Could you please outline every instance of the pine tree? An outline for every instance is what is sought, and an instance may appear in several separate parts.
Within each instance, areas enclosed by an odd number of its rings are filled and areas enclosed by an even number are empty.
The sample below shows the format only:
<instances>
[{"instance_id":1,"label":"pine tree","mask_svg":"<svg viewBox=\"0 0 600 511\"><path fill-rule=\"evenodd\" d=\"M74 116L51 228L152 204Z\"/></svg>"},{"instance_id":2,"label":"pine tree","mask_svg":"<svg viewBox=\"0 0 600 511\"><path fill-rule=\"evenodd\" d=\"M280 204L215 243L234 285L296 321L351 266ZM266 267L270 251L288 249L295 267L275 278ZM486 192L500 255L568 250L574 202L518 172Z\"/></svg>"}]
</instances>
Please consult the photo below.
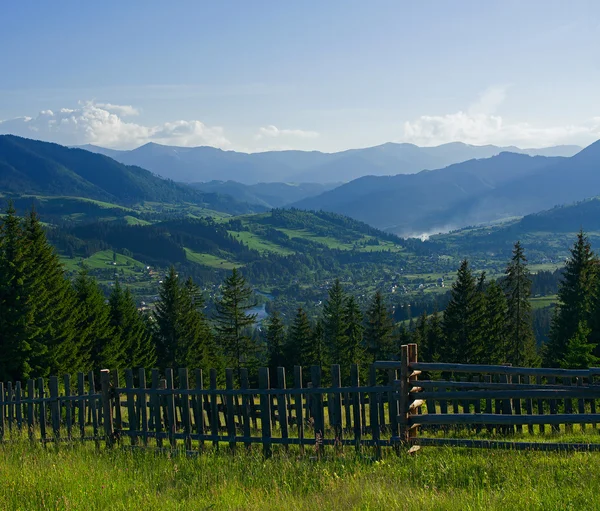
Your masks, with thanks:
<instances>
[{"instance_id":1,"label":"pine tree","mask_svg":"<svg viewBox=\"0 0 600 511\"><path fill-rule=\"evenodd\" d=\"M120 362L120 367L135 368L152 368L156 362L156 353L154 343L146 321L138 311L134 300L129 288L123 289L117 279L109 297L110 323L114 330L114 335L119 337L124 349L124 359Z\"/></svg>"},{"instance_id":2,"label":"pine tree","mask_svg":"<svg viewBox=\"0 0 600 511\"><path fill-rule=\"evenodd\" d=\"M30 320L30 312L28 308L28 298L24 292L23 285L27 272L26 250L27 246L21 223L11 202L8 207L0 225L0 345L0 379L5 381L9 380L28 379L32 374L32 369L30 363L32 352L32 347L29 341L27 331Z\"/></svg>"},{"instance_id":3,"label":"pine tree","mask_svg":"<svg viewBox=\"0 0 600 511\"><path fill-rule=\"evenodd\" d=\"M574 335L568 340L566 347L565 356L560 362L560 367L571 369L585 369L595 365L600 361L600 358L596 357L593 353L595 345L588 341L591 331L584 321L581 320Z\"/></svg>"},{"instance_id":4,"label":"pine tree","mask_svg":"<svg viewBox=\"0 0 600 511\"><path fill-rule=\"evenodd\" d=\"M255 324L256 314L247 314L254 305L251 301L252 291L241 274L234 268L231 275L226 278L222 287L221 296L215 303L217 313L215 317L216 329L220 344L223 346L226 358L238 368L238 376L243 363L248 361L250 357L256 354L258 347L251 337L247 334L247 330Z\"/></svg>"},{"instance_id":5,"label":"pine tree","mask_svg":"<svg viewBox=\"0 0 600 511\"><path fill-rule=\"evenodd\" d=\"M427 313L424 311L417 320L416 325L414 329L411 333L411 342L418 345L419 352L423 355L428 359L429 350L428 349L427 342L429 338L428 335L428 328Z\"/></svg>"},{"instance_id":6,"label":"pine tree","mask_svg":"<svg viewBox=\"0 0 600 511\"><path fill-rule=\"evenodd\" d=\"M373 298L366 315L365 340L372 360L385 360L389 359L393 356L395 349L393 335L394 326L383 297L382 293L378 290Z\"/></svg>"},{"instance_id":7,"label":"pine tree","mask_svg":"<svg viewBox=\"0 0 600 511\"><path fill-rule=\"evenodd\" d=\"M566 264L562 279L559 285L557 311L553 319L550 334L550 340L544 351L545 359L544 365L555 366L559 365L566 355L568 341L575 336L581 322L589 327L593 307L598 275L597 268L597 260L591 249L590 242L581 230L571 251L571 256Z\"/></svg>"},{"instance_id":8,"label":"pine tree","mask_svg":"<svg viewBox=\"0 0 600 511\"><path fill-rule=\"evenodd\" d=\"M318 355L315 351L313 341L313 334L309 320L303 308L299 307L292 323L289 329L286 344L286 351L287 355L290 360L295 360L298 365L307 366L315 364L318 359Z\"/></svg>"},{"instance_id":9,"label":"pine tree","mask_svg":"<svg viewBox=\"0 0 600 511\"><path fill-rule=\"evenodd\" d=\"M325 343L330 354L333 363L339 363L342 358L342 354L346 340L346 327L344 320L346 305L346 296L340 283L339 279L336 279L333 285L328 292L328 300L325 302L323 310L323 326Z\"/></svg>"},{"instance_id":10,"label":"pine tree","mask_svg":"<svg viewBox=\"0 0 600 511\"><path fill-rule=\"evenodd\" d=\"M112 345L115 339L114 331L110 323L110 310L106 303L105 298L96 281L88 275L86 267L82 267L74 281L73 286L77 302L77 308L74 312L76 321L76 329L79 342L78 349L71 355L72 363L71 372L95 370L106 368L112 369L117 367L114 363Z\"/></svg>"},{"instance_id":11,"label":"pine tree","mask_svg":"<svg viewBox=\"0 0 600 511\"><path fill-rule=\"evenodd\" d=\"M427 349L425 353L422 353L418 356L423 360L429 362L436 362L441 360L440 353L443 345L445 344L444 339L444 335L442 327L442 320L437 308L429 318L426 333L427 331L427 340L425 344Z\"/></svg>"},{"instance_id":12,"label":"pine tree","mask_svg":"<svg viewBox=\"0 0 600 511\"><path fill-rule=\"evenodd\" d=\"M155 341L158 365L162 369L169 367L173 368L177 367L177 347L181 326L181 318L183 306L183 294L177 273L172 266L164 279L159 292L159 297L154 314L156 324L155 333Z\"/></svg>"},{"instance_id":13,"label":"pine tree","mask_svg":"<svg viewBox=\"0 0 600 511\"><path fill-rule=\"evenodd\" d=\"M496 281L491 281L486 291L486 312L487 322L481 359L482 363L495 365L496 364L505 363L508 359L508 351L506 329L506 320L508 311L505 293Z\"/></svg>"},{"instance_id":14,"label":"pine tree","mask_svg":"<svg viewBox=\"0 0 600 511\"><path fill-rule=\"evenodd\" d=\"M506 334L507 344L507 362L515 366L532 366L537 365L538 358L532 324L530 299L531 295L531 280L524 251L521 245L518 241L514 247L512 259L505 271L504 288L507 298Z\"/></svg>"},{"instance_id":15,"label":"pine tree","mask_svg":"<svg viewBox=\"0 0 600 511\"><path fill-rule=\"evenodd\" d=\"M32 352L29 362L34 376L45 376L69 371L71 367L70 355L77 350L77 339L75 331L73 310L75 303L72 287L65 276L64 269L55 250L48 241L44 230L36 212L32 210L24 220L24 237L26 244L26 275L23 282L23 292L27 297L27 307L29 314L28 337Z\"/></svg>"},{"instance_id":16,"label":"pine tree","mask_svg":"<svg viewBox=\"0 0 600 511\"><path fill-rule=\"evenodd\" d=\"M363 324L363 315L354 296L350 296L346 302L344 317L344 321L346 325L345 336L345 342L342 348L340 362L343 378L347 380L350 374L350 366L353 364L361 364L365 359L365 353L363 337L364 329Z\"/></svg>"},{"instance_id":17,"label":"pine tree","mask_svg":"<svg viewBox=\"0 0 600 511\"><path fill-rule=\"evenodd\" d=\"M213 335L207 320L203 312L204 306L204 300L199 287L189 276L181 287L182 295L182 320L176 353L176 363L179 367L202 368L213 368L218 369L221 365L221 358L215 343Z\"/></svg>"},{"instance_id":18,"label":"pine tree","mask_svg":"<svg viewBox=\"0 0 600 511\"><path fill-rule=\"evenodd\" d=\"M478 289L467 260L463 260L457 274L457 279L452 286L451 299L447 306L444 316L443 329L446 343L442 350L442 357L446 362L477 363L480 359L482 347L482 340L484 333L480 330L481 324L481 317L485 312L482 308L481 294Z\"/></svg>"},{"instance_id":19,"label":"pine tree","mask_svg":"<svg viewBox=\"0 0 600 511\"><path fill-rule=\"evenodd\" d=\"M270 369L272 379L276 378L272 381L277 381L277 368L287 366L286 347L286 334L284 325L280 313L276 310L271 313L267 323L266 334L268 361L268 366Z\"/></svg>"},{"instance_id":20,"label":"pine tree","mask_svg":"<svg viewBox=\"0 0 600 511\"><path fill-rule=\"evenodd\" d=\"M161 369L183 367L197 368L218 366L219 358L209 326L202 312L204 304L201 294L197 285L189 278L182 284L174 268L172 266L163 282L159 294L159 301L154 312L155 322L155 341L158 364Z\"/></svg>"}]
</instances>

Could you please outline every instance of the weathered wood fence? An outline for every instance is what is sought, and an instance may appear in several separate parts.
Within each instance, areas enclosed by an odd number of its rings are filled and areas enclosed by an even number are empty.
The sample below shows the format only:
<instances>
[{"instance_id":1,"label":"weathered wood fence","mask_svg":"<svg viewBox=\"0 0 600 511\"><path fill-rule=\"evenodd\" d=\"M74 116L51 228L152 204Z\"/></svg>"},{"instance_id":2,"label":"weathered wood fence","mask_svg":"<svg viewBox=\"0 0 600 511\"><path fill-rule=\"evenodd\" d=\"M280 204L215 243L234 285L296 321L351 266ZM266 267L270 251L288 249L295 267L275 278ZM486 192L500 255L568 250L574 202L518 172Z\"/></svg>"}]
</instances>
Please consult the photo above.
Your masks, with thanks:
<instances>
[{"instance_id":1,"label":"weathered wood fence","mask_svg":"<svg viewBox=\"0 0 600 511\"><path fill-rule=\"evenodd\" d=\"M330 383L322 382L322 369L317 366L310 367L310 376L304 377L302 367L294 367L293 385L288 388L285 368L279 367L273 382L268 368L258 369L258 388L250 388L248 369L241 369L239 375L231 369L225 369L225 388L218 388L218 372L212 368L208 373L208 386L203 370L167 369L163 377L156 368L148 372L144 369L124 371L124 386L117 371L101 370L99 386L94 372L78 374L76 386L72 384L71 377L29 380L24 389L20 382L0 384L0 440L7 442L27 430L30 440L44 443L70 441L94 441L98 447L103 442L108 446L118 443L122 445L200 451L210 447L217 448L227 445L233 450L242 445L262 444L265 455L271 455L272 445L298 445L303 451L308 445L319 456L327 445L341 446L372 447L379 456L382 447L391 445L390 437L397 421L395 386L396 372L392 370L379 371L374 364L370 367L368 384L361 385L358 365L351 366L349 386L342 386L340 365L332 365L330 372Z\"/></svg>"},{"instance_id":2,"label":"weathered wood fence","mask_svg":"<svg viewBox=\"0 0 600 511\"><path fill-rule=\"evenodd\" d=\"M287 378L285 368L278 368L274 375L266 367L258 370L258 384L251 388L248 370L225 369L225 388L219 388L217 370L208 370L208 386L203 370L167 369L163 375L156 369L118 372L103 369L100 373L78 374L75 383L70 377L28 380L24 386L19 382L0 383L0 441L9 442L25 434L34 443L92 441L98 448L102 444L201 452L206 449L227 447L233 449L261 444L265 455L270 456L274 445L297 445L303 451L308 447L317 457L324 452L325 446L372 448L377 458L385 446L452 445L474 447L600 450L600 443L574 443L506 441L493 438L519 433L539 436L544 433L573 432L574 425L583 430L600 422L596 407L600 395L599 368L575 370L418 362L416 345L410 344L401 348L401 361L377 361L369 367L367 385L361 384L359 366L353 365L344 386L339 365L332 365L325 383L320 366L313 366L306 376L298 365ZM466 438L451 437L460 429Z\"/></svg>"},{"instance_id":3,"label":"weathered wood fence","mask_svg":"<svg viewBox=\"0 0 600 511\"><path fill-rule=\"evenodd\" d=\"M400 371L400 377L395 383L399 401L398 436L392 436L391 440L416 445L446 445L476 447L552 450L571 449L600 450L600 443L574 443L540 442L540 435L547 433L574 433L574 424L583 432L588 425L595 429L600 420L596 407L600 394L600 382L595 382L595 377L600 376L600 368L573 370L569 369L512 367L508 365L485 365L418 362L417 345L402 346L401 361L376 362L375 367L382 369L395 369ZM501 441L477 438L482 433L493 436L530 435L539 441ZM476 438L445 438L439 435L422 436L428 433L441 433L450 431L467 430L467 435Z\"/></svg>"}]
</instances>

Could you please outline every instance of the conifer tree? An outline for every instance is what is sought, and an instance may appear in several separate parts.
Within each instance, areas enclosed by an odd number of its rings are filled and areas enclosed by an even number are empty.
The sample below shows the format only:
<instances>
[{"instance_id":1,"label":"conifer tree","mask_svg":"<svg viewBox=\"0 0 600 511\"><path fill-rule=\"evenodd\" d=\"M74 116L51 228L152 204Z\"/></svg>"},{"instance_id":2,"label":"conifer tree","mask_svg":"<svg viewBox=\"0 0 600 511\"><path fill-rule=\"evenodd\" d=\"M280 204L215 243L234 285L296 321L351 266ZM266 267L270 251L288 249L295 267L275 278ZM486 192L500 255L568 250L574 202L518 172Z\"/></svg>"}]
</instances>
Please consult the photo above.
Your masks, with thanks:
<instances>
[{"instance_id":1,"label":"conifer tree","mask_svg":"<svg viewBox=\"0 0 600 511\"><path fill-rule=\"evenodd\" d=\"M221 358L215 343L213 335L207 320L203 312L204 306L204 300L199 287L189 276L181 287L182 295L182 323L176 353L176 363L179 367L202 368L213 368L218 369L221 365Z\"/></svg>"},{"instance_id":2,"label":"conifer tree","mask_svg":"<svg viewBox=\"0 0 600 511\"><path fill-rule=\"evenodd\" d=\"M24 234L21 223L11 202L8 207L0 225L0 354L0 377L3 381L30 378L32 371L30 360L32 350L27 331L29 321L28 298L24 292L23 285L27 272L26 245Z\"/></svg>"},{"instance_id":3,"label":"conifer tree","mask_svg":"<svg viewBox=\"0 0 600 511\"><path fill-rule=\"evenodd\" d=\"M271 313L267 323L266 334L267 350L268 366L270 369L272 379L276 380L278 367L284 367L287 365L286 352L286 334L284 325L280 313L276 310Z\"/></svg>"},{"instance_id":4,"label":"conifer tree","mask_svg":"<svg viewBox=\"0 0 600 511\"><path fill-rule=\"evenodd\" d=\"M381 291L378 290L375 295L368 309L366 317L366 325L364 334L367 347L372 360L384 360L389 359L393 356L395 349L393 335L394 325L387 308Z\"/></svg>"},{"instance_id":5,"label":"conifer tree","mask_svg":"<svg viewBox=\"0 0 600 511\"><path fill-rule=\"evenodd\" d=\"M579 328L581 322L590 328L590 318L593 308L598 276L597 265L597 260L591 249L587 236L580 230L577 240L571 250L571 256L568 260L559 287L557 308L552 323L549 342L544 351L545 358L544 365L558 366L566 355L568 341L574 337Z\"/></svg>"},{"instance_id":6,"label":"conifer tree","mask_svg":"<svg viewBox=\"0 0 600 511\"><path fill-rule=\"evenodd\" d=\"M482 344L482 338L484 334L481 330L481 317L485 312L482 307L481 294L478 289L467 260L463 260L457 274L457 279L452 286L451 299L447 306L444 316L443 327L446 344L442 351L442 359L450 362L471 363L477 363L480 359Z\"/></svg>"},{"instance_id":7,"label":"conifer tree","mask_svg":"<svg viewBox=\"0 0 600 511\"><path fill-rule=\"evenodd\" d=\"M518 241L514 247L512 259L505 271L504 288L507 298L506 334L507 344L507 362L517 366L532 366L537 365L538 358L532 324L530 299L531 295L531 280L524 251L521 245Z\"/></svg>"},{"instance_id":8,"label":"conifer tree","mask_svg":"<svg viewBox=\"0 0 600 511\"><path fill-rule=\"evenodd\" d=\"M341 366L344 379L348 379L350 372L350 366L353 364L359 364L365 360L365 352L363 338L364 329L363 324L363 315L353 295L347 299L345 308L344 319L346 325L345 336L345 342L341 351L341 357L339 362Z\"/></svg>"},{"instance_id":9,"label":"conifer tree","mask_svg":"<svg viewBox=\"0 0 600 511\"><path fill-rule=\"evenodd\" d=\"M104 295L98 286L96 281L88 275L86 267L82 267L73 284L75 294L78 305L75 314L77 336L79 340L78 348L71 356L71 372L95 370L106 368L112 369L117 367L112 344L115 340L114 332L110 322L110 310L106 303ZM116 356L122 356L121 350L117 350Z\"/></svg>"},{"instance_id":10,"label":"conifer tree","mask_svg":"<svg viewBox=\"0 0 600 511\"><path fill-rule=\"evenodd\" d=\"M560 362L560 367L571 369L585 369L595 365L600 361L593 353L595 345L588 340L591 331L584 321L580 321L575 333L568 341L566 345L565 355Z\"/></svg>"},{"instance_id":11,"label":"conifer tree","mask_svg":"<svg viewBox=\"0 0 600 511\"><path fill-rule=\"evenodd\" d=\"M426 348L426 352L419 355L422 360L429 362L437 362L441 360L440 356L440 352L444 344L444 334L442 328L442 320L437 308L429 318L426 332L427 338L425 344Z\"/></svg>"},{"instance_id":12,"label":"conifer tree","mask_svg":"<svg viewBox=\"0 0 600 511\"><path fill-rule=\"evenodd\" d=\"M420 353L425 356L425 359L428 359L429 352L427 344L428 338L428 327L427 314L424 310L423 312L419 317L416 322L416 324L411 336L411 342L417 344Z\"/></svg>"},{"instance_id":13,"label":"conifer tree","mask_svg":"<svg viewBox=\"0 0 600 511\"><path fill-rule=\"evenodd\" d=\"M506 331L507 305L506 296L499 284L495 281L491 281L486 290L486 312L487 321L481 360L482 363L494 365L504 363L508 360L508 351Z\"/></svg>"},{"instance_id":14,"label":"conifer tree","mask_svg":"<svg viewBox=\"0 0 600 511\"><path fill-rule=\"evenodd\" d=\"M346 326L344 321L346 305L346 296L338 278L328 291L328 298L324 305L323 312L323 327L325 343L330 354L333 363L339 363L342 358L342 353L347 340L346 331Z\"/></svg>"},{"instance_id":15,"label":"conifer tree","mask_svg":"<svg viewBox=\"0 0 600 511\"><path fill-rule=\"evenodd\" d=\"M153 368L156 362L156 353L154 343L146 321L138 311L134 300L129 288L123 289L117 279L109 297L110 323L114 330L114 335L119 337L124 349L125 357L119 366L130 368Z\"/></svg>"},{"instance_id":16,"label":"conifer tree","mask_svg":"<svg viewBox=\"0 0 600 511\"><path fill-rule=\"evenodd\" d=\"M308 366L317 364L320 359L319 347L315 346L313 334L309 320L303 308L299 306L293 321L288 333L288 339L286 345L286 351L291 360L297 360L297 364L303 366Z\"/></svg>"},{"instance_id":17,"label":"conifer tree","mask_svg":"<svg viewBox=\"0 0 600 511\"><path fill-rule=\"evenodd\" d=\"M24 220L24 236L26 244L26 276L23 282L23 291L27 298L27 307L29 314L28 337L32 352L30 364L34 376L45 376L67 372L71 366L69 358L77 350L73 311L75 307L73 289L65 276L64 269L55 250L48 241L44 230L36 212L32 210Z\"/></svg>"},{"instance_id":18,"label":"conifer tree","mask_svg":"<svg viewBox=\"0 0 600 511\"><path fill-rule=\"evenodd\" d=\"M154 312L155 322L155 341L158 364L161 369L182 367L199 368L216 367L218 359L211 331L202 310L204 304L198 286L189 278L182 284L174 267L171 267L163 282L159 294L159 301Z\"/></svg>"},{"instance_id":19,"label":"conifer tree","mask_svg":"<svg viewBox=\"0 0 600 511\"><path fill-rule=\"evenodd\" d=\"M216 310L215 323L219 342L223 347L226 358L237 368L239 374L243 363L248 361L258 351L258 346L248 334L247 330L255 324L256 314L247 313L255 304L251 301L252 291L241 274L235 267L231 275L225 279L221 291L221 297L215 301Z\"/></svg>"}]
</instances>

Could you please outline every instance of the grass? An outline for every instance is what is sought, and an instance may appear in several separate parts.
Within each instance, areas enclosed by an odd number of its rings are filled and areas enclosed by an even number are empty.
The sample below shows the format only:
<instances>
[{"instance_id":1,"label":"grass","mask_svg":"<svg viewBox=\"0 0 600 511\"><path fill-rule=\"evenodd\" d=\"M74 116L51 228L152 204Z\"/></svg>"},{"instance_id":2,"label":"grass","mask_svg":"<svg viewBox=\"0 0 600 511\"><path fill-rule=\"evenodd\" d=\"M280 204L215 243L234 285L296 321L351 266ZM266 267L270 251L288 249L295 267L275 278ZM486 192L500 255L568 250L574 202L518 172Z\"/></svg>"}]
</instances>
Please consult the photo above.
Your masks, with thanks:
<instances>
[{"instance_id":1,"label":"grass","mask_svg":"<svg viewBox=\"0 0 600 511\"><path fill-rule=\"evenodd\" d=\"M211 254L203 254L195 252L185 247L186 256L189 261L194 262L201 265L220 269L230 270L236 267L238 268L243 266L243 264L235 263Z\"/></svg>"},{"instance_id":2,"label":"grass","mask_svg":"<svg viewBox=\"0 0 600 511\"><path fill-rule=\"evenodd\" d=\"M145 268L145 265L141 262L127 256L120 254L116 254L116 265L113 265L113 250L105 250L97 252L88 258L69 258L65 256L61 256L61 261L65 266L68 271L78 271L82 262L90 269L108 269L113 268L118 271L123 270L124 274L129 275L133 275L136 269L139 270Z\"/></svg>"},{"instance_id":3,"label":"grass","mask_svg":"<svg viewBox=\"0 0 600 511\"><path fill-rule=\"evenodd\" d=\"M228 231L231 235L241 242L248 246L248 248L262 252L270 252L282 255L289 255L294 253L294 251L276 244L270 241L265 239L258 235L247 231Z\"/></svg>"},{"instance_id":4,"label":"grass","mask_svg":"<svg viewBox=\"0 0 600 511\"><path fill-rule=\"evenodd\" d=\"M600 509L600 473L596 469L600 461L600 453L554 453L474 450L442 448L424 448L415 456L386 454L382 461L375 462L367 455L356 455L351 448L339 455L329 451L325 460L314 461L308 456L300 457L297 452L278 450L272 459L264 460L258 450L230 455L226 449L192 458L154 454L150 452L114 450L97 452L92 446L62 445L57 452L52 445L45 449L23 442L0 447L0 508L6 510L91 510L160 509L165 511L191 509L234 510L377 509L436 510L458 509L513 510Z\"/></svg>"},{"instance_id":5,"label":"grass","mask_svg":"<svg viewBox=\"0 0 600 511\"><path fill-rule=\"evenodd\" d=\"M549 295L547 296L535 297L530 299L530 304L531 302L532 309L539 309L544 308L557 303L558 299L556 295Z\"/></svg>"}]
</instances>

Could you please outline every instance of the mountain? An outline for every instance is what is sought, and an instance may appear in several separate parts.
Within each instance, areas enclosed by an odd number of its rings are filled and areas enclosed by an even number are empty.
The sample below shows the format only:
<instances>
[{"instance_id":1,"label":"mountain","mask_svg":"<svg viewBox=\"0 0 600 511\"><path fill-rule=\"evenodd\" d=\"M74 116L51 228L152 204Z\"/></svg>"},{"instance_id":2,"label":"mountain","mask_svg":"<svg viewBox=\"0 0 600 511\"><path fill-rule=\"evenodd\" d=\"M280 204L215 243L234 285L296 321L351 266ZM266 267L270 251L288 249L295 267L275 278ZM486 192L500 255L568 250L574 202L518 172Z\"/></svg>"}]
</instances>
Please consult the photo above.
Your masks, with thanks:
<instances>
[{"instance_id":1,"label":"mountain","mask_svg":"<svg viewBox=\"0 0 600 511\"><path fill-rule=\"evenodd\" d=\"M206 194L183 185L157 177L147 170L134 166L127 166L106 156L79 149L8 135L0 136L0 192L16 195L31 195L83 197L123 205L130 205L144 201L171 203L189 202L219 211L242 213L252 211L247 205L238 203L233 199L215 194Z\"/></svg>"},{"instance_id":2,"label":"mountain","mask_svg":"<svg viewBox=\"0 0 600 511\"><path fill-rule=\"evenodd\" d=\"M258 183L254 185L247 185L233 181L211 181L206 183L190 183L190 186L202 191L228 195L241 202L263 206L269 209L281 207L306 198L316 196L335 187L339 184L302 183L298 184L288 183Z\"/></svg>"},{"instance_id":3,"label":"mountain","mask_svg":"<svg viewBox=\"0 0 600 511\"><path fill-rule=\"evenodd\" d=\"M366 177L353 181L319 196L300 201L293 206L305 209L330 211L351 216L375 226L403 235L442 232L470 225L520 216L551 208L556 205L574 202L600 193L600 140L570 158L558 157L531 156L506 152L488 159L472 160L438 170L390 177Z\"/></svg>"},{"instance_id":4,"label":"mountain","mask_svg":"<svg viewBox=\"0 0 600 511\"><path fill-rule=\"evenodd\" d=\"M330 153L314 151L271 151L251 154L206 147L176 147L150 143L129 151L120 151L89 145L81 148L104 154L125 164L140 166L166 178L182 182L206 182L214 180L234 181L249 185L264 182L324 183L347 182L360 177L370 175L380 176L415 173L427 169L436 169L472 159L488 158L507 151L519 154L553 156L572 156L582 148L575 146L560 146L538 149L520 149L515 147L475 146L456 142L433 147L422 147L405 143L388 143L373 147Z\"/></svg>"},{"instance_id":5,"label":"mountain","mask_svg":"<svg viewBox=\"0 0 600 511\"><path fill-rule=\"evenodd\" d=\"M510 153L506 152L490 158L459 163L440 170L424 171L416 174L385 177L366 176L314 197L300 201L293 206L304 209L331 211L358 219L376 227L406 236L416 235L433 230L447 230L469 224L465 217L465 201L482 196L498 187L534 173L562 159Z\"/></svg>"}]
</instances>

